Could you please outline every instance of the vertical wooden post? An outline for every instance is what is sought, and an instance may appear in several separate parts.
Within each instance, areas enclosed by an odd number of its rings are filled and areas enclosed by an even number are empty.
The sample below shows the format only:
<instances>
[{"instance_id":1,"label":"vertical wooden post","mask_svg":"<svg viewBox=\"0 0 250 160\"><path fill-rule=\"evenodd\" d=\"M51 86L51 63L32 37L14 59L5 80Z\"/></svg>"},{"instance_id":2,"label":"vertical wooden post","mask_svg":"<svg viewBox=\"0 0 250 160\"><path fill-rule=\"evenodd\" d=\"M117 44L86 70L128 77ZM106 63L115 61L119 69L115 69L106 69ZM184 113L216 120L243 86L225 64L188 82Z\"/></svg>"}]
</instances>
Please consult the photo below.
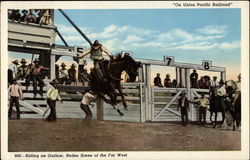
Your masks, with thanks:
<instances>
[{"instance_id":1,"label":"vertical wooden post","mask_svg":"<svg viewBox=\"0 0 250 160\"><path fill-rule=\"evenodd\" d=\"M103 105L103 101L98 95L96 101L97 116L97 120L102 120L100 121L104 120L104 112Z\"/></svg>"},{"instance_id":2,"label":"vertical wooden post","mask_svg":"<svg viewBox=\"0 0 250 160\"><path fill-rule=\"evenodd\" d=\"M180 68L181 74L180 72L181 82L181 87L186 87L186 82L185 78L186 80L185 73L185 68Z\"/></svg>"},{"instance_id":3,"label":"vertical wooden post","mask_svg":"<svg viewBox=\"0 0 250 160\"><path fill-rule=\"evenodd\" d=\"M181 86L180 85L180 68L178 67L176 67L176 77L177 87Z\"/></svg>"},{"instance_id":4,"label":"vertical wooden post","mask_svg":"<svg viewBox=\"0 0 250 160\"><path fill-rule=\"evenodd\" d=\"M138 82L143 82L143 67L139 67L138 71L139 69L138 73L139 71L138 76Z\"/></svg>"},{"instance_id":5,"label":"vertical wooden post","mask_svg":"<svg viewBox=\"0 0 250 160\"><path fill-rule=\"evenodd\" d=\"M226 77L226 76L225 72L220 72L220 78L221 76L220 81L222 79L225 83Z\"/></svg>"},{"instance_id":6,"label":"vertical wooden post","mask_svg":"<svg viewBox=\"0 0 250 160\"><path fill-rule=\"evenodd\" d=\"M190 101L191 94L191 90L190 77L189 79L190 75L190 69L186 68L185 70L186 78L186 85L187 97Z\"/></svg>"},{"instance_id":7,"label":"vertical wooden post","mask_svg":"<svg viewBox=\"0 0 250 160\"><path fill-rule=\"evenodd\" d=\"M52 81L55 77L55 54L54 56L52 51L51 53L50 58L50 78Z\"/></svg>"}]
</instances>

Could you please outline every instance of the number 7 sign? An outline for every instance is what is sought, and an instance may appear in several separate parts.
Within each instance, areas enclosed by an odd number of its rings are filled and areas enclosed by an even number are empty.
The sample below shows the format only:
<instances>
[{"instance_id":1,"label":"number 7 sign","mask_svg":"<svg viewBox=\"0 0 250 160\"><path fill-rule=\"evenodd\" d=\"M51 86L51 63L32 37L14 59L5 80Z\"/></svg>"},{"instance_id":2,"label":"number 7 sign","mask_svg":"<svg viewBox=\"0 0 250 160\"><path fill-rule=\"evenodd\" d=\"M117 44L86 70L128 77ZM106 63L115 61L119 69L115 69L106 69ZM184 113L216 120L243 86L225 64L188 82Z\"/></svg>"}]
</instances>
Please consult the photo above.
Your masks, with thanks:
<instances>
[{"instance_id":1,"label":"number 7 sign","mask_svg":"<svg viewBox=\"0 0 250 160\"><path fill-rule=\"evenodd\" d=\"M175 61L175 58L171 56L164 56L164 61L165 61L167 66L169 66L174 65Z\"/></svg>"}]
</instances>

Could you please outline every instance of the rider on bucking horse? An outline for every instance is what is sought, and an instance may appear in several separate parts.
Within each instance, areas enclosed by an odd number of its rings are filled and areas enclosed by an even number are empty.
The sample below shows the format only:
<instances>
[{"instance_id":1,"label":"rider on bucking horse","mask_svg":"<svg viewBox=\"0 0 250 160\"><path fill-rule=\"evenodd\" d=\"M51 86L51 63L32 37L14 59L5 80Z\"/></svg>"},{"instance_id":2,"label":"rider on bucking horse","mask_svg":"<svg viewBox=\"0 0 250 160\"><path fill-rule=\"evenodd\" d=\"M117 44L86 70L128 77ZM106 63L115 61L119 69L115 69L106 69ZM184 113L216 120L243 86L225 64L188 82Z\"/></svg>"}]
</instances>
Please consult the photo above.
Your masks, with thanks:
<instances>
[{"instance_id":1,"label":"rider on bucking horse","mask_svg":"<svg viewBox=\"0 0 250 160\"><path fill-rule=\"evenodd\" d=\"M104 65L103 60L104 62L103 52L107 54L110 58L111 60L113 56L111 52L103 46L99 42L98 40L95 40L93 45L89 49L85 51L80 55L78 55L78 58L82 58L87 55L90 54L90 58L94 61L94 68L96 69L97 75L99 79L104 81L105 83L107 80L105 76L106 75L103 70L104 69Z\"/></svg>"}]
</instances>

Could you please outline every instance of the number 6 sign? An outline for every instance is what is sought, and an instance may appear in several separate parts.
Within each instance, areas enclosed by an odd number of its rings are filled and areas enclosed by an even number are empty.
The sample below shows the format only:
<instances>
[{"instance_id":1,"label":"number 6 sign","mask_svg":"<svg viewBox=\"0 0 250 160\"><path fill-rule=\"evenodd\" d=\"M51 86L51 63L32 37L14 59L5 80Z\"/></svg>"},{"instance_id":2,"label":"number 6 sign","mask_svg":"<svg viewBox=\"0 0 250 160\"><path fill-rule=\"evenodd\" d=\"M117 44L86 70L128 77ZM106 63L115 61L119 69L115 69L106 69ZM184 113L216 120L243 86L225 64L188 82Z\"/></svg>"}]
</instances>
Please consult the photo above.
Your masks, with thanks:
<instances>
[{"instance_id":1,"label":"number 6 sign","mask_svg":"<svg viewBox=\"0 0 250 160\"><path fill-rule=\"evenodd\" d=\"M209 70L212 65L212 61L203 60L202 63L202 67L203 65L204 69Z\"/></svg>"}]
</instances>

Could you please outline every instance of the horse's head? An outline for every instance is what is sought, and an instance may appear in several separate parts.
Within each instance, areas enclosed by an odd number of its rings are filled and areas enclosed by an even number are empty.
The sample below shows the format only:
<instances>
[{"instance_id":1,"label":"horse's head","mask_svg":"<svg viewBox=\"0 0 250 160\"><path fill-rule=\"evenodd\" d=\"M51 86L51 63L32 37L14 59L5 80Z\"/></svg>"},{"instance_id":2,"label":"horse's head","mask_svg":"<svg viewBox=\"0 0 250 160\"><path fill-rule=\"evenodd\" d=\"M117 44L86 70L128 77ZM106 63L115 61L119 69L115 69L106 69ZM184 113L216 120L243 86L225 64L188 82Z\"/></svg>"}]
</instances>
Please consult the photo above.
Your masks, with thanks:
<instances>
[{"instance_id":1,"label":"horse's head","mask_svg":"<svg viewBox=\"0 0 250 160\"><path fill-rule=\"evenodd\" d=\"M138 75L138 68L139 68L141 64L140 62L136 62L130 55L125 53L124 57L123 58L127 61L126 65L127 64L126 70L127 74L128 72L129 78L128 82L135 82L136 78Z\"/></svg>"},{"instance_id":2,"label":"horse's head","mask_svg":"<svg viewBox=\"0 0 250 160\"><path fill-rule=\"evenodd\" d=\"M226 86L225 84L226 88L226 92L229 94L229 98L231 99L233 95L234 91L235 93L236 87L236 83L232 80L228 80L230 81L226 81Z\"/></svg>"}]
</instances>

